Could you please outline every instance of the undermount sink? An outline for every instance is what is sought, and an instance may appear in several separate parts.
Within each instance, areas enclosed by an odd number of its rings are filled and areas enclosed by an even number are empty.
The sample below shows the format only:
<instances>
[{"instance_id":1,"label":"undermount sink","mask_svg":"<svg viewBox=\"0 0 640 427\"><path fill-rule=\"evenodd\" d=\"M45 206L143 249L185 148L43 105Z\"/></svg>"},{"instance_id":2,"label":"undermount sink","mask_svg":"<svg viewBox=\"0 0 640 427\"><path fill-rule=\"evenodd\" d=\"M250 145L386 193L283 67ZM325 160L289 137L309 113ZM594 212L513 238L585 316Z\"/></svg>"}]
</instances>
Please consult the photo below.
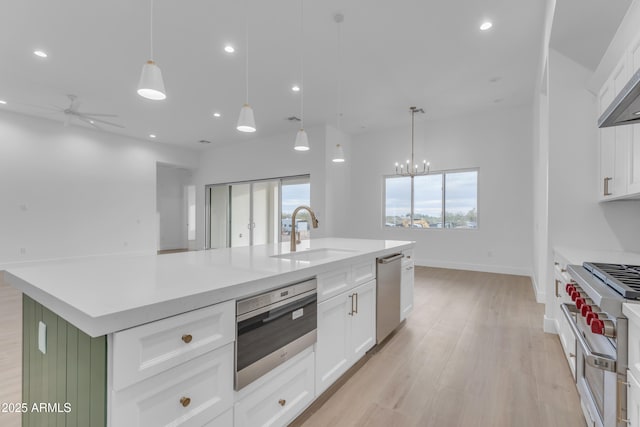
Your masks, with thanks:
<instances>
[{"instance_id":1,"label":"undermount sink","mask_svg":"<svg viewBox=\"0 0 640 427\"><path fill-rule=\"evenodd\" d=\"M355 252L357 251L343 249L323 248L318 249L304 250L271 256L273 258L307 261L317 261L342 256Z\"/></svg>"}]
</instances>

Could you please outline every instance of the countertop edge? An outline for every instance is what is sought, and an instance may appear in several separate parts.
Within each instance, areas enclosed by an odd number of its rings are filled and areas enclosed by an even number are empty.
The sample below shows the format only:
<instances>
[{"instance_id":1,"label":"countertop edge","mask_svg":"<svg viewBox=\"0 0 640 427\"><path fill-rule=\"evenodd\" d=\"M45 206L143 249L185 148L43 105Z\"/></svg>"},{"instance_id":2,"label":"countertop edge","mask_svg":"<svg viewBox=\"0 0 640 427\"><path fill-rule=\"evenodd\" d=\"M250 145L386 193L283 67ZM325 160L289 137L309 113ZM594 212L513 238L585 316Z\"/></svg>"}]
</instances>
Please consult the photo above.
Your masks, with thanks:
<instances>
[{"instance_id":1,"label":"countertop edge","mask_svg":"<svg viewBox=\"0 0 640 427\"><path fill-rule=\"evenodd\" d=\"M184 296L97 317L92 317L81 310L44 291L37 286L26 281L6 270L3 272L5 282L22 292L80 329L92 337L101 336L202 308L226 301L245 297L291 283L309 278L330 270L337 264L357 262L359 258L378 257L411 248L415 246L415 241L406 241L394 247L375 250L368 252L363 252L318 265L301 268L294 271L273 274L254 280L234 284L226 287Z\"/></svg>"}]
</instances>

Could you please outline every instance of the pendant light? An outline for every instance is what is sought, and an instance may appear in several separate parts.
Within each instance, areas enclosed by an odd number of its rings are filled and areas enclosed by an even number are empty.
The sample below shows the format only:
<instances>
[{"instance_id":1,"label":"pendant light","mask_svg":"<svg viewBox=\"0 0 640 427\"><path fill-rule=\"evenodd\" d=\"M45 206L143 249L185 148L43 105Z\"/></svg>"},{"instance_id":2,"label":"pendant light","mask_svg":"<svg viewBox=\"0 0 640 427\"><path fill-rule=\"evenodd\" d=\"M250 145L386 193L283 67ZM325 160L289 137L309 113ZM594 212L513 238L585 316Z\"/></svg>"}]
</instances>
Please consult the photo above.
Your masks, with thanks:
<instances>
[{"instance_id":1,"label":"pendant light","mask_svg":"<svg viewBox=\"0 0 640 427\"><path fill-rule=\"evenodd\" d=\"M310 148L307 134L304 128L304 94L306 89L304 86L304 0L301 0L301 23L300 21L301 34L300 38L301 42L300 52L301 64L301 80L300 85L301 89L301 127L296 136L294 147L295 150L300 151L308 151Z\"/></svg>"},{"instance_id":2,"label":"pendant light","mask_svg":"<svg viewBox=\"0 0 640 427\"><path fill-rule=\"evenodd\" d=\"M144 64L138 85L137 92L140 96L152 100L162 100L166 99L166 93L160 68L156 64L153 59L153 0L150 0L150 59Z\"/></svg>"},{"instance_id":3,"label":"pendant light","mask_svg":"<svg viewBox=\"0 0 640 427\"><path fill-rule=\"evenodd\" d=\"M410 107L411 117L411 159L406 161L406 170L405 165L397 162L395 164L395 171L396 175L407 176L412 177L420 175L428 175L430 172L430 163L423 159L422 168L419 168L418 164L414 162L414 117L416 113L424 114L424 109L413 106Z\"/></svg>"},{"instance_id":4,"label":"pendant light","mask_svg":"<svg viewBox=\"0 0 640 427\"><path fill-rule=\"evenodd\" d=\"M253 110L249 104L249 28L248 17L249 13L248 0L245 3L245 15L246 19L245 24L245 85L246 95L245 102L241 109L237 124L237 130L243 132L255 132L256 130L254 115Z\"/></svg>"},{"instance_id":5,"label":"pendant light","mask_svg":"<svg viewBox=\"0 0 640 427\"><path fill-rule=\"evenodd\" d=\"M338 74L337 101L337 108L336 121L338 130L341 130L342 104L342 61L341 40L342 31L341 24L345 17L339 13L334 16L334 20L337 24L338 32L338 69L337 76ZM337 163L341 163L345 162L344 150L340 144L336 144L332 158L332 162Z\"/></svg>"}]
</instances>

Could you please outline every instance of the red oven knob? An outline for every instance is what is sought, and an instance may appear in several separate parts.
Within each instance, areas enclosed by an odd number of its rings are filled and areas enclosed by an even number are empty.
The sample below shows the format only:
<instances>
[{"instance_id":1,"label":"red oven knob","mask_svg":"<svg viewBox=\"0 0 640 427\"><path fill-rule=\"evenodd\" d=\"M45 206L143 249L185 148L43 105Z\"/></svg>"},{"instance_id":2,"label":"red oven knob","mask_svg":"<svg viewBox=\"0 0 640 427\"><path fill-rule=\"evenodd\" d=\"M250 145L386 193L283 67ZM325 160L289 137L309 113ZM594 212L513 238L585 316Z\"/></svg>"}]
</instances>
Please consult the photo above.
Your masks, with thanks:
<instances>
[{"instance_id":1,"label":"red oven knob","mask_svg":"<svg viewBox=\"0 0 640 427\"><path fill-rule=\"evenodd\" d=\"M591 329L592 333L604 335L604 321L599 319L593 319L591 323Z\"/></svg>"},{"instance_id":2,"label":"red oven knob","mask_svg":"<svg viewBox=\"0 0 640 427\"><path fill-rule=\"evenodd\" d=\"M570 283L567 283L565 289L567 294L570 295L571 295L572 292L576 290L574 286Z\"/></svg>"},{"instance_id":3,"label":"red oven knob","mask_svg":"<svg viewBox=\"0 0 640 427\"><path fill-rule=\"evenodd\" d=\"M586 321L587 325L591 325L592 321L595 319L599 319L599 317L597 313L592 311L590 312L588 312L586 316Z\"/></svg>"},{"instance_id":4,"label":"red oven knob","mask_svg":"<svg viewBox=\"0 0 640 427\"><path fill-rule=\"evenodd\" d=\"M583 317L587 317L588 313L592 312L592 308L590 305L586 304L583 304L581 308L581 314Z\"/></svg>"},{"instance_id":5,"label":"red oven knob","mask_svg":"<svg viewBox=\"0 0 640 427\"><path fill-rule=\"evenodd\" d=\"M584 297L579 297L575 299L576 308L579 310L583 309L581 308L586 305L586 302Z\"/></svg>"},{"instance_id":6,"label":"red oven knob","mask_svg":"<svg viewBox=\"0 0 640 427\"><path fill-rule=\"evenodd\" d=\"M579 292L574 290L575 291L572 291L570 295L573 302L574 301L575 303L576 299L580 296L580 294Z\"/></svg>"}]
</instances>

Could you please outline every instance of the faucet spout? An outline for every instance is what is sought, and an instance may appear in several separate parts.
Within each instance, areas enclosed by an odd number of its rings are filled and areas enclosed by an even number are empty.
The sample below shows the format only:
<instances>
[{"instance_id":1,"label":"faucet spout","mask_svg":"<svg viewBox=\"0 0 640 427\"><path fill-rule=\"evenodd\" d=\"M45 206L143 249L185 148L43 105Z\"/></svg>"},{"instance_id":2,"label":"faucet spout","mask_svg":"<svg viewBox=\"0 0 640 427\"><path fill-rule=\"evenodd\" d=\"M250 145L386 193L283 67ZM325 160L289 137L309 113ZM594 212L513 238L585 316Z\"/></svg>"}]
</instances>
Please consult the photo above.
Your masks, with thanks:
<instances>
[{"instance_id":1,"label":"faucet spout","mask_svg":"<svg viewBox=\"0 0 640 427\"><path fill-rule=\"evenodd\" d=\"M296 249L297 237L298 233L296 231L296 217L299 211L303 210L307 210L310 214L313 228L318 228L318 221L314 212L310 207L305 205L301 205L296 208L293 212L291 222L291 228L290 251L295 253Z\"/></svg>"}]
</instances>

